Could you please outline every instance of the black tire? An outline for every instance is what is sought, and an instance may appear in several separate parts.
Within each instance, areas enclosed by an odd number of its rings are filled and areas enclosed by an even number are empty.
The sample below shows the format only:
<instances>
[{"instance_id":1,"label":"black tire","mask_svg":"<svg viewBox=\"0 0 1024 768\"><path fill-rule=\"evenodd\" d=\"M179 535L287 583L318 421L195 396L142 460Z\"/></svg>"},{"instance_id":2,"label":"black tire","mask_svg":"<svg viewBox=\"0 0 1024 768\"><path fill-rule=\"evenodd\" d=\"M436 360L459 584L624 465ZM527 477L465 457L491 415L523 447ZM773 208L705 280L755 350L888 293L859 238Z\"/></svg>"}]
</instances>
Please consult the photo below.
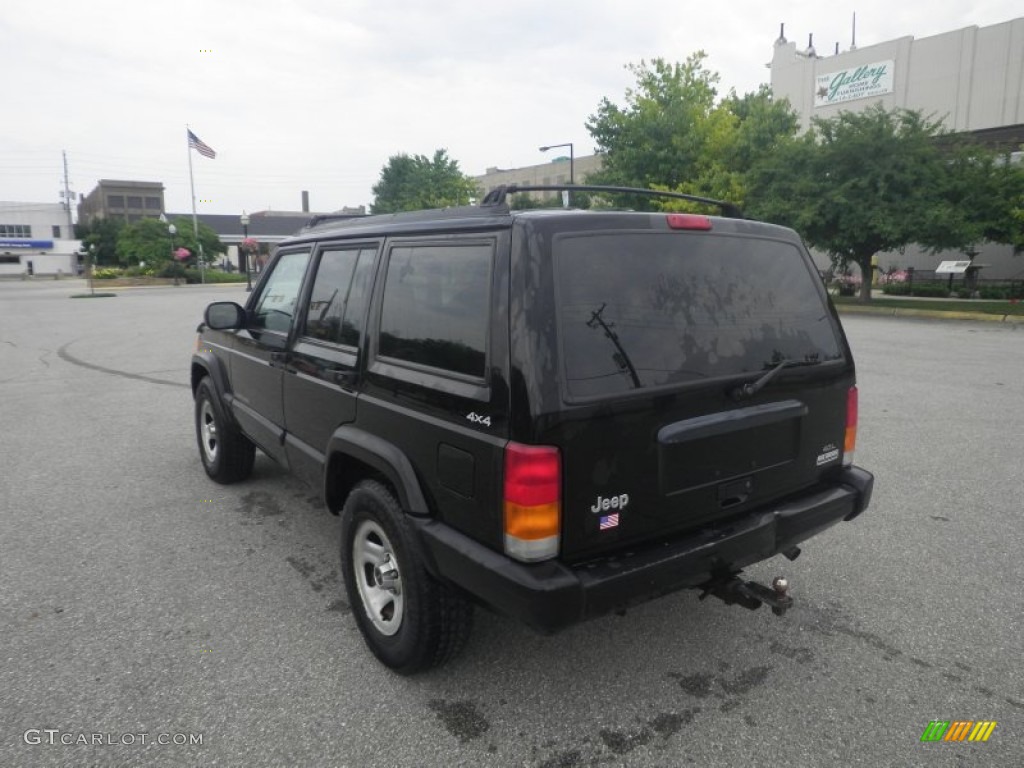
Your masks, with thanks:
<instances>
[{"instance_id":1,"label":"black tire","mask_svg":"<svg viewBox=\"0 0 1024 768\"><path fill-rule=\"evenodd\" d=\"M341 565L352 614L368 646L381 662L400 674L408 675L443 664L459 653L467 641L472 626L473 608L466 599L432 577L424 567L421 546L392 493L377 480L363 480L352 490L341 513Z\"/></svg>"},{"instance_id":2,"label":"black tire","mask_svg":"<svg viewBox=\"0 0 1024 768\"><path fill-rule=\"evenodd\" d=\"M221 402L209 377L204 377L197 387L195 401L195 428L200 457L207 475L218 483L227 484L247 479L252 471L255 455L255 445L227 421Z\"/></svg>"}]
</instances>

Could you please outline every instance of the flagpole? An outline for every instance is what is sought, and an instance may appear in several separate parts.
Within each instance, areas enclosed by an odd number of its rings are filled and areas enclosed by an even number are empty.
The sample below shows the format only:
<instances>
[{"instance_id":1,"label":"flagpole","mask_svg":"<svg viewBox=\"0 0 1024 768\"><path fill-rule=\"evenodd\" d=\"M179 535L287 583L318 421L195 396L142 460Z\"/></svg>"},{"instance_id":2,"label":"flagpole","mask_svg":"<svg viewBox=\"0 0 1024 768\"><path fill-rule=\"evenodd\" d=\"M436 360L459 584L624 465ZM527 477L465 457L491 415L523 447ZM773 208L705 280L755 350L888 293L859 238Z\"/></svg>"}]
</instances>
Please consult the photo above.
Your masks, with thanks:
<instances>
[{"instance_id":1,"label":"flagpole","mask_svg":"<svg viewBox=\"0 0 1024 768\"><path fill-rule=\"evenodd\" d=\"M199 238L198 227L198 223L196 211L196 201L194 189L194 181L191 150L191 145L189 141L189 127L186 125L187 132L186 137L189 164L190 186L194 233L198 248L201 282L205 285L205 273L204 269L202 244Z\"/></svg>"}]
</instances>

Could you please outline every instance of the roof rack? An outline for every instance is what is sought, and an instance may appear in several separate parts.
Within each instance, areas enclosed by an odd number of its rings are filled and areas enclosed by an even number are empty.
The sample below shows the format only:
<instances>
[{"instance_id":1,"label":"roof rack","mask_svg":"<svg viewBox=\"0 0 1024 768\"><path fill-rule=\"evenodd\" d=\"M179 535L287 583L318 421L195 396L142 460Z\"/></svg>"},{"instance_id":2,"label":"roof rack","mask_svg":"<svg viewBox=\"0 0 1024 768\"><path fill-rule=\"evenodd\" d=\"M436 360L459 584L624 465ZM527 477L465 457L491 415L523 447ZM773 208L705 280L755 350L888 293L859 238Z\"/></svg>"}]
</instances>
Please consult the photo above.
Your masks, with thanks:
<instances>
[{"instance_id":1,"label":"roof rack","mask_svg":"<svg viewBox=\"0 0 1024 768\"><path fill-rule=\"evenodd\" d=\"M311 228L323 223L331 221L365 218L369 214L352 213L330 213L328 214L318 214L311 217L304 226L307 228Z\"/></svg>"},{"instance_id":2,"label":"roof rack","mask_svg":"<svg viewBox=\"0 0 1024 768\"><path fill-rule=\"evenodd\" d=\"M507 215L509 210L507 205L498 205L483 207L475 205L463 205L453 207L433 209L421 209L389 213L352 215L342 214L326 214L312 217L301 231L305 233L317 228L371 227L378 224L410 224L457 220L487 219L499 215Z\"/></svg>"},{"instance_id":3,"label":"roof rack","mask_svg":"<svg viewBox=\"0 0 1024 768\"><path fill-rule=\"evenodd\" d=\"M505 204L507 196L520 192L551 191L574 191L619 193L681 199L706 204L719 208L724 217L742 219L744 215L738 205L725 201L681 193L629 187L598 185L522 185L512 184L499 186L491 190L480 203L481 206L497 206Z\"/></svg>"}]
</instances>

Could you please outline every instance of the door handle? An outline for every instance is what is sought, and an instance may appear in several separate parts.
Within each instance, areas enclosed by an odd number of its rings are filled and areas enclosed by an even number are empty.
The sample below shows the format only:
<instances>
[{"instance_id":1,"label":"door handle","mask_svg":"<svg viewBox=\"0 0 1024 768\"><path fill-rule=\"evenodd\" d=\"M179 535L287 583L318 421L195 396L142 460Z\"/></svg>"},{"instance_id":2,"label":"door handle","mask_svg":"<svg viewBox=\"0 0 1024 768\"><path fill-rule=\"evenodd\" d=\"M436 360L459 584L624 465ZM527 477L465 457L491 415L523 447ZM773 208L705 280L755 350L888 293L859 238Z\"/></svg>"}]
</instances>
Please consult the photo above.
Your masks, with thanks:
<instances>
[{"instance_id":1,"label":"door handle","mask_svg":"<svg viewBox=\"0 0 1024 768\"><path fill-rule=\"evenodd\" d=\"M356 371L348 370L343 370L341 371L335 371L333 376L335 383L342 387L344 389L350 389L354 388L357 375Z\"/></svg>"}]
</instances>

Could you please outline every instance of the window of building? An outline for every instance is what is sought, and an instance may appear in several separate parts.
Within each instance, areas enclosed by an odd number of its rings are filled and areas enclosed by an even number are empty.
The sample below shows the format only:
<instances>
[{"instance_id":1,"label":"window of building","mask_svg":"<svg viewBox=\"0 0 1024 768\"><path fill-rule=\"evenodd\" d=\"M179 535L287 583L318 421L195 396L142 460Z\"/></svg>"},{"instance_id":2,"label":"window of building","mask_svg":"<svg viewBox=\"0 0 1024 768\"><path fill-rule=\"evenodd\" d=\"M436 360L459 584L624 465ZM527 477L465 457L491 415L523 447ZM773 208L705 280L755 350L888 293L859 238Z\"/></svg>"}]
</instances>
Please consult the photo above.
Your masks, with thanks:
<instances>
[{"instance_id":1,"label":"window of building","mask_svg":"<svg viewBox=\"0 0 1024 768\"><path fill-rule=\"evenodd\" d=\"M131 209L140 209L143 207L142 198L141 196L127 196L127 207Z\"/></svg>"},{"instance_id":2,"label":"window of building","mask_svg":"<svg viewBox=\"0 0 1024 768\"><path fill-rule=\"evenodd\" d=\"M145 208L148 210L155 210L159 211L161 208L161 202L159 197L145 197Z\"/></svg>"},{"instance_id":3,"label":"window of building","mask_svg":"<svg viewBox=\"0 0 1024 768\"><path fill-rule=\"evenodd\" d=\"M52 225L52 237L58 240L61 236L61 230L59 225Z\"/></svg>"},{"instance_id":4,"label":"window of building","mask_svg":"<svg viewBox=\"0 0 1024 768\"><path fill-rule=\"evenodd\" d=\"M392 248L389 259L381 313L379 355L481 378L485 372L490 280L493 244L478 243L401 246Z\"/></svg>"},{"instance_id":5,"label":"window of building","mask_svg":"<svg viewBox=\"0 0 1024 768\"><path fill-rule=\"evenodd\" d=\"M4 254L0 254L0 264L20 264L20 255Z\"/></svg>"},{"instance_id":6,"label":"window of building","mask_svg":"<svg viewBox=\"0 0 1024 768\"><path fill-rule=\"evenodd\" d=\"M107 199L108 208L124 208L124 196L120 195L110 195Z\"/></svg>"},{"instance_id":7,"label":"window of building","mask_svg":"<svg viewBox=\"0 0 1024 768\"><path fill-rule=\"evenodd\" d=\"M305 326L305 335L324 341L352 346L358 346L363 326L363 319L369 292L373 260L377 249L371 247L325 251L321 256L310 299Z\"/></svg>"},{"instance_id":8,"label":"window of building","mask_svg":"<svg viewBox=\"0 0 1024 768\"><path fill-rule=\"evenodd\" d=\"M0 237L17 238L31 238L31 227L28 225L14 224L0 224Z\"/></svg>"}]
</instances>

